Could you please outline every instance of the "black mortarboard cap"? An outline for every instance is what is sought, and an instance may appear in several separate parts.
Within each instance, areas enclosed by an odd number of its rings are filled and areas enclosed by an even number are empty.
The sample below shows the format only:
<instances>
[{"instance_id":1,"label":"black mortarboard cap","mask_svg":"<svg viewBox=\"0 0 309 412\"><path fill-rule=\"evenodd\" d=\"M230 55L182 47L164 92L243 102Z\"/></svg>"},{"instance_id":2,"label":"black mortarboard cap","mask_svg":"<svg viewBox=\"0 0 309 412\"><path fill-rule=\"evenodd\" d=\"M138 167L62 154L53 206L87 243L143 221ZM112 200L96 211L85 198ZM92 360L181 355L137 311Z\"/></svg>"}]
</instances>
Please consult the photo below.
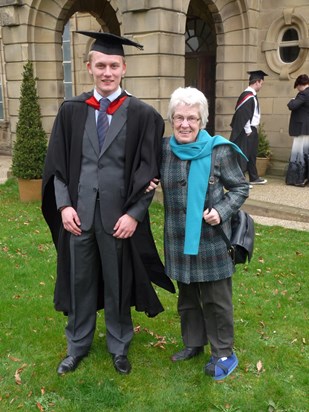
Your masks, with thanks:
<instances>
[{"instance_id":1,"label":"black mortarboard cap","mask_svg":"<svg viewBox=\"0 0 309 412\"><path fill-rule=\"evenodd\" d=\"M258 71L250 71L246 72L250 75L249 77L249 81L260 80L264 80L264 76L269 76L265 72L261 70L256 70Z\"/></svg>"},{"instance_id":2,"label":"black mortarboard cap","mask_svg":"<svg viewBox=\"0 0 309 412\"><path fill-rule=\"evenodd\" d=\"M117 55L124 56L123 45L133 46L143 51L143 47L142 45L131 40L127 38L104 32L79 31L76 32L95 39L95 42L91 45L91 50L97 51L105 54L112 55Z\"/></svg>"}]
</instances>

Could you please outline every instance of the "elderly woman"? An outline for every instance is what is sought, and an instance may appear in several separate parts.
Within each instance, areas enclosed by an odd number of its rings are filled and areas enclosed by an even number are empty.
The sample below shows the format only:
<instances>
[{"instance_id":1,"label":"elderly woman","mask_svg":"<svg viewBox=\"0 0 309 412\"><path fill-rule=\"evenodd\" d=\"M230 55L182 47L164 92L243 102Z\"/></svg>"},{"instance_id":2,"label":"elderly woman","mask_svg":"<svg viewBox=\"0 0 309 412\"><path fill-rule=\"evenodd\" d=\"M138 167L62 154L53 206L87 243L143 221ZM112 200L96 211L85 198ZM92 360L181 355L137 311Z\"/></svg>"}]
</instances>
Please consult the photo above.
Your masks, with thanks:
<instances>
[{"instance_id":1,"label":"elderly woman","mask_svg":"<svg viewBox=\"0 0 309 412\"><path fill-rule=\"evenodd\" d=\"M230 221L232 214L238 210L248 196L249 186L237 162L237 153L243 154L238 147L221 136L210 136L204 129L208 119L208 103L203 93L193 87L177 88L171 96L168 112L168 117L173 129L173 136L163 139L163 152L161 176L161 182L164 195L165 219L164 239L166 272L169 277L177 281L179 290L178 305L184 349L172 356L173 361L188 360L202 353L205 345L209 342L211 349L211 358L204 368L205 373L217 380L225 378L236 368L238 361L233 349L234 336L232 294L232 275L235 269L225 243L215 226L221 224L227 235L231 233ZM207 193L210 171L212 150L215 154L214 173L215 179L212 192L213 208L209 210Z\"/></svg>"}]
</instances>

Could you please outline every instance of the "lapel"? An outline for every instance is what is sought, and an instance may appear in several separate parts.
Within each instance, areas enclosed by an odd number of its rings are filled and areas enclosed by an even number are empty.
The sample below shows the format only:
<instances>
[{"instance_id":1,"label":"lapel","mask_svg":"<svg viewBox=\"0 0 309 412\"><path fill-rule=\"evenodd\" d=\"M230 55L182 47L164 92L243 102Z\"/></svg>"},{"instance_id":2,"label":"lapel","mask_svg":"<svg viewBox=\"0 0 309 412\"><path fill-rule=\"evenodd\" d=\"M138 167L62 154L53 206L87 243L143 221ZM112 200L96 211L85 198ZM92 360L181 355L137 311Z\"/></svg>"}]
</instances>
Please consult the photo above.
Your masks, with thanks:
<instances>
[{"instance_id":1,"label":"lapel","mask_svg":"<svg viewBox=\"0 0 309 412\"><path fill-rule=\"evenodd\" d=\"M130 98L128 97L124 102L112 116L112 119L106 136L103 145L100 155L100 157L101 157L114 140L120 131L127 120L127 109L129 104Z\"/></svg>"},{"instance_id":2,"label":"lapel","mask_svg":"<svg viewBox=\"0 0 309 412\"><path fill-rule=\"evenodd\" d=\"M92 106L88 106L88 115L86 120L85 129L85 134L88 138L97 156L100 154L98 137L96 124L95 117L95 110Z\"/></svg>"}]
</instances>

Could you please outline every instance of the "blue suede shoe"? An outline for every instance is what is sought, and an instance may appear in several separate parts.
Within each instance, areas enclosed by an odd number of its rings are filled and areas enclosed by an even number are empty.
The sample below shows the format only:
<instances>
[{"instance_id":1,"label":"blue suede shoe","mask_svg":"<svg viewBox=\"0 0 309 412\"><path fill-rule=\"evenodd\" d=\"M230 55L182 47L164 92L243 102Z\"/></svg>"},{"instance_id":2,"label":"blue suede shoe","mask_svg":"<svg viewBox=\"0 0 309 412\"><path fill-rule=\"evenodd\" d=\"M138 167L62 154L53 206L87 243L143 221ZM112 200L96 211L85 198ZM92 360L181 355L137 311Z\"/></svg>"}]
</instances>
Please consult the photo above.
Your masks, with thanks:
<instances>
[{"instance_id":1,"label":"blue suede shoe","mask_svg":"<svg viewBox=\"0 0 309 412\"><path fill-rule=\"evenodd\" d=\"M232 373L237 366L238 364L238 360L235 354L233 352L232 355L228 357L224 357L220 358L211 357L209 363L205 364L204 370L205 374L213 377L213 379L217 380L221 380L225 378Z\"/></svg>"}]
</instances>

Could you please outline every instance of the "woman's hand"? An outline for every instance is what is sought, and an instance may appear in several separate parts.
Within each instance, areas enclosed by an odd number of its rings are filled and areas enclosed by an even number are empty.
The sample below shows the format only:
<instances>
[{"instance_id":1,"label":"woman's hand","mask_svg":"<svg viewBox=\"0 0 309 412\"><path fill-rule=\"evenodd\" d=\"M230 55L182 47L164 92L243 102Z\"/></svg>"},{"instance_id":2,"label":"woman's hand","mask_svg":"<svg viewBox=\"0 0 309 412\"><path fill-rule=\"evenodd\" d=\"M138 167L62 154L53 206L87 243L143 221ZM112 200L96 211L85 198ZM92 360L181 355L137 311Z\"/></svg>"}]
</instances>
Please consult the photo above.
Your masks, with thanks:
<instances>
[{"instance_id":1,"label":"woman's hand","mask_svg":"<svg viewBox=\"0 0 309 412\"><path fill-rule=\"evenodd\" d=\"M151 191L156 189L158 186L160 182L160 180L156 178L154 178L150 181L149 185L145 191L145 193L147 193Z\"/></svg>"},{"instance_id":2,"label":"woman's hand","mask_svg":"<svg viewBox=\"0 0 309 412\"><path fill-rule=\"evenodd\" d=\"M210 224L212 226L220 224L221 220L219 213L215 210L217 209L212 208L210 212L208 208L203 212L203 217L206 223Z\"/></svg>"}]
</instances>

